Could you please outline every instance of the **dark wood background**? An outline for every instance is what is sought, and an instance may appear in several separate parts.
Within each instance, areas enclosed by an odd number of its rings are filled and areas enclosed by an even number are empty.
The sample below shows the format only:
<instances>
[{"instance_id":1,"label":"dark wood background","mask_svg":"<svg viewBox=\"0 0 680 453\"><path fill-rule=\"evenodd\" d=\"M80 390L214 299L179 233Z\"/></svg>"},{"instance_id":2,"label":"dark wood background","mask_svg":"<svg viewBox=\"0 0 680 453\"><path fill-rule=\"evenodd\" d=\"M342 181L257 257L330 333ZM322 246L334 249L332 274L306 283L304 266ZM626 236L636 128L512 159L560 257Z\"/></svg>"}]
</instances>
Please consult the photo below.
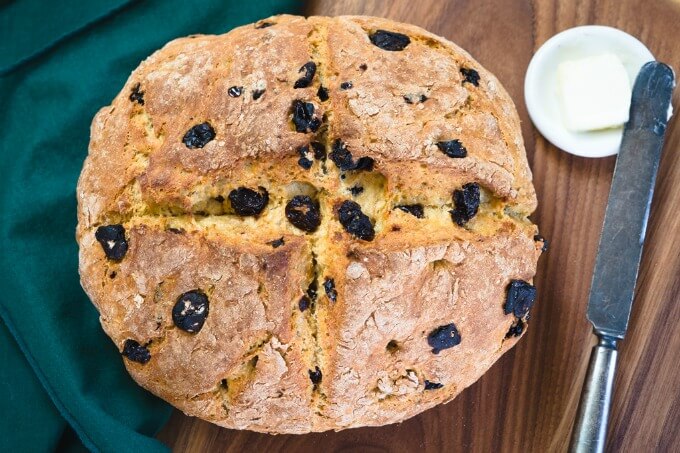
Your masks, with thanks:
<instances>
[{"instance_id":1,"label":"dark wood background","mask_svg":"<svg viewBox=\"0 0 680 453\"><path fill-rule=\"evenodd\" d=\"M523 123L523 132L540 204L533 218L552 245L549 252L541 258L536 283L540 294L527 335L486 374L451 403L433 409L397 425L297 436L274 436L224 429L176 412L158 437L177 451L362 452L518 451L547 452L566 450L593 339L584 312L615 158L588 159L571 156L549 145L530 124L523 100L523 78L532 53L553 34L576 25L603 24L621 28L642 40L657 58L680 70L680 1L672 0L551 1L547 0L475 0L471 1L403 0L395 1L328 0L309 3L307 15L362 14L380 16L421 26L462 46L500 79L517 104ZM680 205L680 129L676 115L669 128L657 186L629 333L622 345L610 428L608 452L680 452ZM678 88L673 99L676 111L680 109Z\"/></svg>"}]
</instances>

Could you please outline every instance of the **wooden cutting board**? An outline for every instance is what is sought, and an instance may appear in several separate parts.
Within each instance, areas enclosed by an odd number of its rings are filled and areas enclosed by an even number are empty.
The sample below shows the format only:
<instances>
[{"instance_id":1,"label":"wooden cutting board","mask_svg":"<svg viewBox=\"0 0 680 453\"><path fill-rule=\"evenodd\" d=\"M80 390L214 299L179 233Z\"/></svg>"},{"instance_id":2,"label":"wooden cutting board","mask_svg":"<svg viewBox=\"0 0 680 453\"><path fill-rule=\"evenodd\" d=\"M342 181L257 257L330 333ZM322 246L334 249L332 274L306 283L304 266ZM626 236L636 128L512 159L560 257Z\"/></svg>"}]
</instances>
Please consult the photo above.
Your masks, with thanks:
<instances>
[{"instance_id":1,"label":"wooden cutting board","mask_svg":"<svg viewBox=\"0 0 680 453\"><path fill-rule=\"evenodd\" d=\"M514 0L485 0L463 1L418 0L381 1L323 0L307 4L307 15L362 14L380 16L421 26L462 46L500 79L515 101L523 122L523 132L540 204L533 218L550 242L550 251L540 259L536 285L540 294L527 334L515 348L501 358L483 377L453 401L397 425L298 436L290 435L274 436L224 429L176 412L158 437L177 451L338 452L438 452L442 451L509 452L565 452L593 339L585 315L591 276L615 158L589 159L571 156L553 147L540 136L529 121L523 100L523 78L532 53L553 34L576 25L597 24L615 26L641 39L658 59L680 71L680 2L676 0L637 1L633 0L584 1ZM607 451L653 452L680 451L680 127L677 114L669 126L651 216L629 333L622 344ZM680 89L676 90L673 102L676 112L680 110Z\"/></svg>"}]
</instances>

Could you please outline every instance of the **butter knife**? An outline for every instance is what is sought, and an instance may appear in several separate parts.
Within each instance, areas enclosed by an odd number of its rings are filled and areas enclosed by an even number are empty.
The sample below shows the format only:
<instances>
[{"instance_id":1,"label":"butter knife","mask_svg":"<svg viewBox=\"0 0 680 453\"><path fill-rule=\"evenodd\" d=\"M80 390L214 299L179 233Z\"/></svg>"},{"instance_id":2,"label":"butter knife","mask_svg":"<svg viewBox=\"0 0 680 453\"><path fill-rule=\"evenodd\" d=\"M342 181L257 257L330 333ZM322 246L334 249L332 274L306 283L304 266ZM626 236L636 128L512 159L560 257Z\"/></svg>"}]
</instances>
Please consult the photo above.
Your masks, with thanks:
<instances>
[{"instance_id":1,"label":"butter knife","mask_svg":"<svg viewBox=\"0 0 680 453\"><path fill-rule=\"evenodd\" d=\"M661 155L674 82L674 75L670 66L654 61L644 65L637 76L632 93L629 121L625 126L622 141L615 168L596 259L587 312L587 316L593 327L599 343L593 348L584 383L570 446L571 453L600 452L604 451L617 359L617 343L624 338L628 326L653 192Z\"/></svg>"}]
</instances>

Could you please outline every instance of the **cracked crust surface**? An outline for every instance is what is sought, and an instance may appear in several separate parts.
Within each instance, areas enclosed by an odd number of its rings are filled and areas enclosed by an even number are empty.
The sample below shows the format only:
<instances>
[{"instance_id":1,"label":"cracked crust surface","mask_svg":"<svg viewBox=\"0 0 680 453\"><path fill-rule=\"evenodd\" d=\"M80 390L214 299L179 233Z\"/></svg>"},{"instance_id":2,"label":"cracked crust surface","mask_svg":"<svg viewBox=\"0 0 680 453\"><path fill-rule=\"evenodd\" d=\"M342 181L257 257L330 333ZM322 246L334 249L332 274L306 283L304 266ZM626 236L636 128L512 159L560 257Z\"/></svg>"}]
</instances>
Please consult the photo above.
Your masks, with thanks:
<instances>
[{"instance_id":1,"label":"cracked crust surface","mask_svg":"<svg viewBox=\"0 0 680 453\"><path fill-rule=\"evenodd\" d=\"M372 17L318 17L274 16L266 28L248 25L219 36L196 36L174 40L140 64L111 105L101 109L93 119L89 152L77 187L81 283L99 311L103 328L121 350L129 338L147 347L152 358L146 364L123 359L135 381L185 412L227 427L275 433L300 433L397 422L450 399L479 378L519 337L505 337L516 318L503 312L507 284L515 278L531 282L542 244L534 241L537 228L527 218L537 205L514 105L498 81L458 46L416 27ZM309 170L298 164L299 148L318 140L330 155L335 140L342 140L354 160L367 156L375 161L371 171L342 171L330 160L313 159ZM180 295L199 288L210 299L210 312L200 332L190 334L174 326L171 310ZM298 229L285 218L285 205L294 195L307 195L319 202L322 224L313 234ZM363 241L349 235L338 221L337 209L344 199L356 201L375 227L375 240ZM473 181L482 187L479 213L462 228L451 220L452 192ZM258 217L236 216L227 195L237 187L266 188L270 202ZM95 235L98 226L123 224L129 248L120 262L108 260ZM293 100L312 103L323 124L316 133L297 133L290 118ZM434 328L454 322L462 338L461 344L434 355L426 337ZM370 43L369 34L380 28L407 35L412 42L402 51L388 52ZM189 149L182 140L193 125L210 122L216 136L202 148ZM439 150L436 142L457 139L468 149L466 158L450 158ZM314 61L318 68L309 88L292 88L306 62ZM314 281L319 289L309 308L301 312L299 301ZM425 218L420 219L394 207L405 204L422 204ZM480 74L479 86L464 81L460 68L472 68ZM331 278L337 295L334 302L323 289ZM313 384L308 373L319 367L322 382ZM329 99L323 102L317 95L320 85L328 89ZM136 86L143 95L143 103L129 99ZM239 97L230 96L229 87L244 87ZM443 387L425 390L425 380ZM282 238L284 244L274 247L269 243ZM265 90L256 100L252 93Z\"/></svg>"}]
</instances>

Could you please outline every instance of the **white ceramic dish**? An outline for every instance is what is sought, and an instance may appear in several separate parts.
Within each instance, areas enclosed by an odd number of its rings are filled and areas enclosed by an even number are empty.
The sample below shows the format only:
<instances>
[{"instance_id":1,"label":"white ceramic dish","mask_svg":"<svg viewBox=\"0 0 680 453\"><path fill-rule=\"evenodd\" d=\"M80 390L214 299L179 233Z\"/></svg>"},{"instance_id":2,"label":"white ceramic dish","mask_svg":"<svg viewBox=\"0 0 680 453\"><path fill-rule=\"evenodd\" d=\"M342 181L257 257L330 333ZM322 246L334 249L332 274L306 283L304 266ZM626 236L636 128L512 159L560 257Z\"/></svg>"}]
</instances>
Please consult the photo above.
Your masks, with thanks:
<instances>
[{"instance_id":1,"label":"white ceramic dish","mask_svg":"<svg viewBox=\"0 0 680 453\"><path fill-rule=\"evenodd\" d=\"M622 127L590 132L574 132L567 130L562 119L561 107L557 91L557 66L564 60L578 59L605 53L613 53L620 58L628 74L632 85L642 65L654 59L653 55L642 43L632 36L620 30L604 26L581 26L564 31L552 37L539 48L530 62L525 79L525 100L531 120L542 135L554 145L572 154L585 157L599 157L610 156L618 153L623 131Z\"/></svg>"}]
</instances>

